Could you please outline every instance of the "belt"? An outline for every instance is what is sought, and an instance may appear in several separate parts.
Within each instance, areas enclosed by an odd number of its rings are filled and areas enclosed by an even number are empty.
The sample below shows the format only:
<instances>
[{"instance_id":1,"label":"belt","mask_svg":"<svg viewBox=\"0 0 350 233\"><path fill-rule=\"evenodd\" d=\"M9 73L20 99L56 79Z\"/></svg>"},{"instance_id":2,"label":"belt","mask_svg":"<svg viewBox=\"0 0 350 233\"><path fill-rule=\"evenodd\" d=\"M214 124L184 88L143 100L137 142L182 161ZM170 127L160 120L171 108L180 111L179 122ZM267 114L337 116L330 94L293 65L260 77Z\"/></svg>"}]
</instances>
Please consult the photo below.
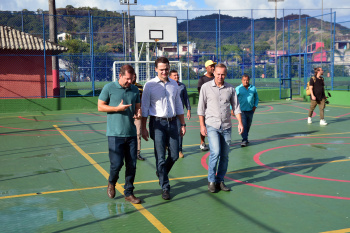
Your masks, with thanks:
<instances>
[{"instance_id":1,"label":"belt","mask_svg":"<svg viewBox=\"0 0 350 233\"><path fill-rule=\"evenodd\" d=\"M162 117L150 116L153 117L157 120L161 120L170 121L176 120L178 118L176 116L169 118L164 118Z\"/></svg>"}]
</instances>

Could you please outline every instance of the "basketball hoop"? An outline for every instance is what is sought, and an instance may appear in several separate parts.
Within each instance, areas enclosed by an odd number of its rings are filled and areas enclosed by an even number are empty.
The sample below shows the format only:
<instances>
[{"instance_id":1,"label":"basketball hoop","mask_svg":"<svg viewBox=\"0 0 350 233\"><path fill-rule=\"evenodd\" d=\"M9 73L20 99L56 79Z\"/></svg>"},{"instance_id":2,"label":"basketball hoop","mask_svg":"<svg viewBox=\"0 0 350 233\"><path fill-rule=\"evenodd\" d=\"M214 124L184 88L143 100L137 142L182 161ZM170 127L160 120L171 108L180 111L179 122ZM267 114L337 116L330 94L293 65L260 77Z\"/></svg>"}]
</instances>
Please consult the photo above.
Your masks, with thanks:
<instances>
[{"instance_id":1,"label":"basketball hoop","mask_svg":"<svg viewBox=\"0 0 350 233\"><path fill-rule=\"evenodd\" d=\"M155 39L154 39L156 43L157 41L158 43L159 39Z\"/></svg>"}]
</instances>

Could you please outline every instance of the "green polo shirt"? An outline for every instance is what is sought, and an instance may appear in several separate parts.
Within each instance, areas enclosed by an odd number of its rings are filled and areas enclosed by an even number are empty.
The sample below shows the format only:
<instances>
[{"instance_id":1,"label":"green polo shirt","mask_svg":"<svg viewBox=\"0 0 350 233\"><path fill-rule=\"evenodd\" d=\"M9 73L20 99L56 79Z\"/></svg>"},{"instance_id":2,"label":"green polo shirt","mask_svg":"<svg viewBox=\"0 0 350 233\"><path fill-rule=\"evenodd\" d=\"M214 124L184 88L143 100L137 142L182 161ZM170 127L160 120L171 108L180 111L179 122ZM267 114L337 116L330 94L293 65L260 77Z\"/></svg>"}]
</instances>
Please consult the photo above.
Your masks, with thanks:
<instances>
[{"instance_id":1,"label":"green polo shirt","mask_svg":"<svg viewBox=\"0 0 350 233\"><path fill-rule=\"evenodd\" d=\"M117 81L105 85L102 90L99 96L99 99L106 102L110 106L118 106L123 99L123 104L133 104L126 111L116 112L107 112L107 129L106 136L129 137L135 136L137 135L133 117L135 113L135 104L140 102L139 90L136 86L132 85L128 88L123 88Z\"/></svg>"}]
</instances>

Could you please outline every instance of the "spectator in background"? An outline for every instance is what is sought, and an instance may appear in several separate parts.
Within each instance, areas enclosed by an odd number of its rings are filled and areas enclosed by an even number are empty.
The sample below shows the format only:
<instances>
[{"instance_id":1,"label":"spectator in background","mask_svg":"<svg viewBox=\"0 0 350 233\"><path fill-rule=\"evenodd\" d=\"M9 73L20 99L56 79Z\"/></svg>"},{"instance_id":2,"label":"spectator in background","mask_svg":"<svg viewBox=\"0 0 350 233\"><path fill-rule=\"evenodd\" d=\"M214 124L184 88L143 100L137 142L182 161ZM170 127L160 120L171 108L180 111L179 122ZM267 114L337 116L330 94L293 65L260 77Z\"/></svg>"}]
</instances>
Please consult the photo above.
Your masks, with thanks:
<instances>
[{"instance_id":1,"label":"spectator in background","mask_svg":"<svg viewBox=\"0 0 350 233\"><path fill-rule=\"evenodd\" d=\"M206 71L205 75L204 75L199 79L198 83L198 87L197 87L199 95L200 95L201 88L204 83L214 80L214 75L215 65L218 63L211 61L213 60L207 60L205 63L205 67ZM206 144L205 141L205 135L202 135L200 132L200 148L202 151L206 151L209 149Z\"/></svg>"},{"instance_id":2,"label":"spectator in background","mask_svg":"<svg viewBox=\"0 0 350 233\"><path fill-rule=\"evenodd\" d=\"M187 112L187 119L190 120L191 116L191 108L186 87L182 82L179 82L179 76L177 71L175 70L171 70L169 74L169 78L170 78L177 82L179 88L179 92L183 107L186 106ZM181 123L179 117L177 120L179 132L179 154L179 158L184 158L184 155L182 151L183 136L180 135L181 133Z\"/></svg>"},{"instance_id":3,"label":"spectator in background","mask_svg":"<svg viewBox=\"0 0 350 233\"><path fill-rule=\"evenodd\" d=\"M325 86L323 77L322 76L324 72L321 67L316 67L318 68L314 68L314 76L310 79L310 83L309 86L311 95L310 96L311 101L308 116L308 124L312 124L312 115L314 110L317 105L319 106L320 116L320 125L324 126L328 124L324 119L324 113L325 103L326 99L324 86Z\"/></svg>"},{"instance_id":4,"label":"spectator in background","mask_svg":"<svg viewBox=\"0 0 350 233\"><path fill-rule=\"evenodd\" d=\"M250 78L247 74L244 74L241 79L242 83L241 85L236 87L235 89L237 94L240 105L242 122L244 128L244 132L241 134L242 138L242 140L241 147L245 147L247 146L249 142L248 140L248 136L252 121L255 110L257 108L259 100L258 94L256 89L254 85L249 84Z\"/></svg>"}]
</instances>

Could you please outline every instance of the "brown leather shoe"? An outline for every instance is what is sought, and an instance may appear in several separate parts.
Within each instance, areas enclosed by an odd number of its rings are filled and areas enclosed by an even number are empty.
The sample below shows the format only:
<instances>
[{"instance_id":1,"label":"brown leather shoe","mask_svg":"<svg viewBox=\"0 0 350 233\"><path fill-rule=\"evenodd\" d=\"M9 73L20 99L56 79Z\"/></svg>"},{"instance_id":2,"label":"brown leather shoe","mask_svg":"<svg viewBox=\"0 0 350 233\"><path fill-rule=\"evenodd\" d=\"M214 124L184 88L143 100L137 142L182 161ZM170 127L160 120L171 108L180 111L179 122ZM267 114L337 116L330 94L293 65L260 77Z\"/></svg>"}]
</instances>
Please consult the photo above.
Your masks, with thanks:
<instances>
[{"instance_id":1,"label":"brown leather shoe","mask_svg":"<svg viewBox=\"0 0 350 233\"><path fill-rule=\"evenodd\" d=\"M184 158L184 155L182 151L180 151L179 154L179 158Z\"/></svg>"},{"instance_id":2,"label":"brown leather shoe","mask_svg":"<svg viewBox=\"0 0 350 233\"><path fill-rule=\"evenodd\" d=\"M125 200L134 204L140 204L141 202L141 200L140 199L135 197L134 195L130 195L130 196L125 197Z\"/></svg>"},{"instance_id":3,"label":"brown leather shoe","mask_svg":"<svg viewBox=\"0 0 350 233\"><path fill-rule=\"evenodd\" d=\"M115 196L115 185L113 185L109 183L108 182L107 193L109 198L113 199Z\"/></svg>"}]
</instances>

